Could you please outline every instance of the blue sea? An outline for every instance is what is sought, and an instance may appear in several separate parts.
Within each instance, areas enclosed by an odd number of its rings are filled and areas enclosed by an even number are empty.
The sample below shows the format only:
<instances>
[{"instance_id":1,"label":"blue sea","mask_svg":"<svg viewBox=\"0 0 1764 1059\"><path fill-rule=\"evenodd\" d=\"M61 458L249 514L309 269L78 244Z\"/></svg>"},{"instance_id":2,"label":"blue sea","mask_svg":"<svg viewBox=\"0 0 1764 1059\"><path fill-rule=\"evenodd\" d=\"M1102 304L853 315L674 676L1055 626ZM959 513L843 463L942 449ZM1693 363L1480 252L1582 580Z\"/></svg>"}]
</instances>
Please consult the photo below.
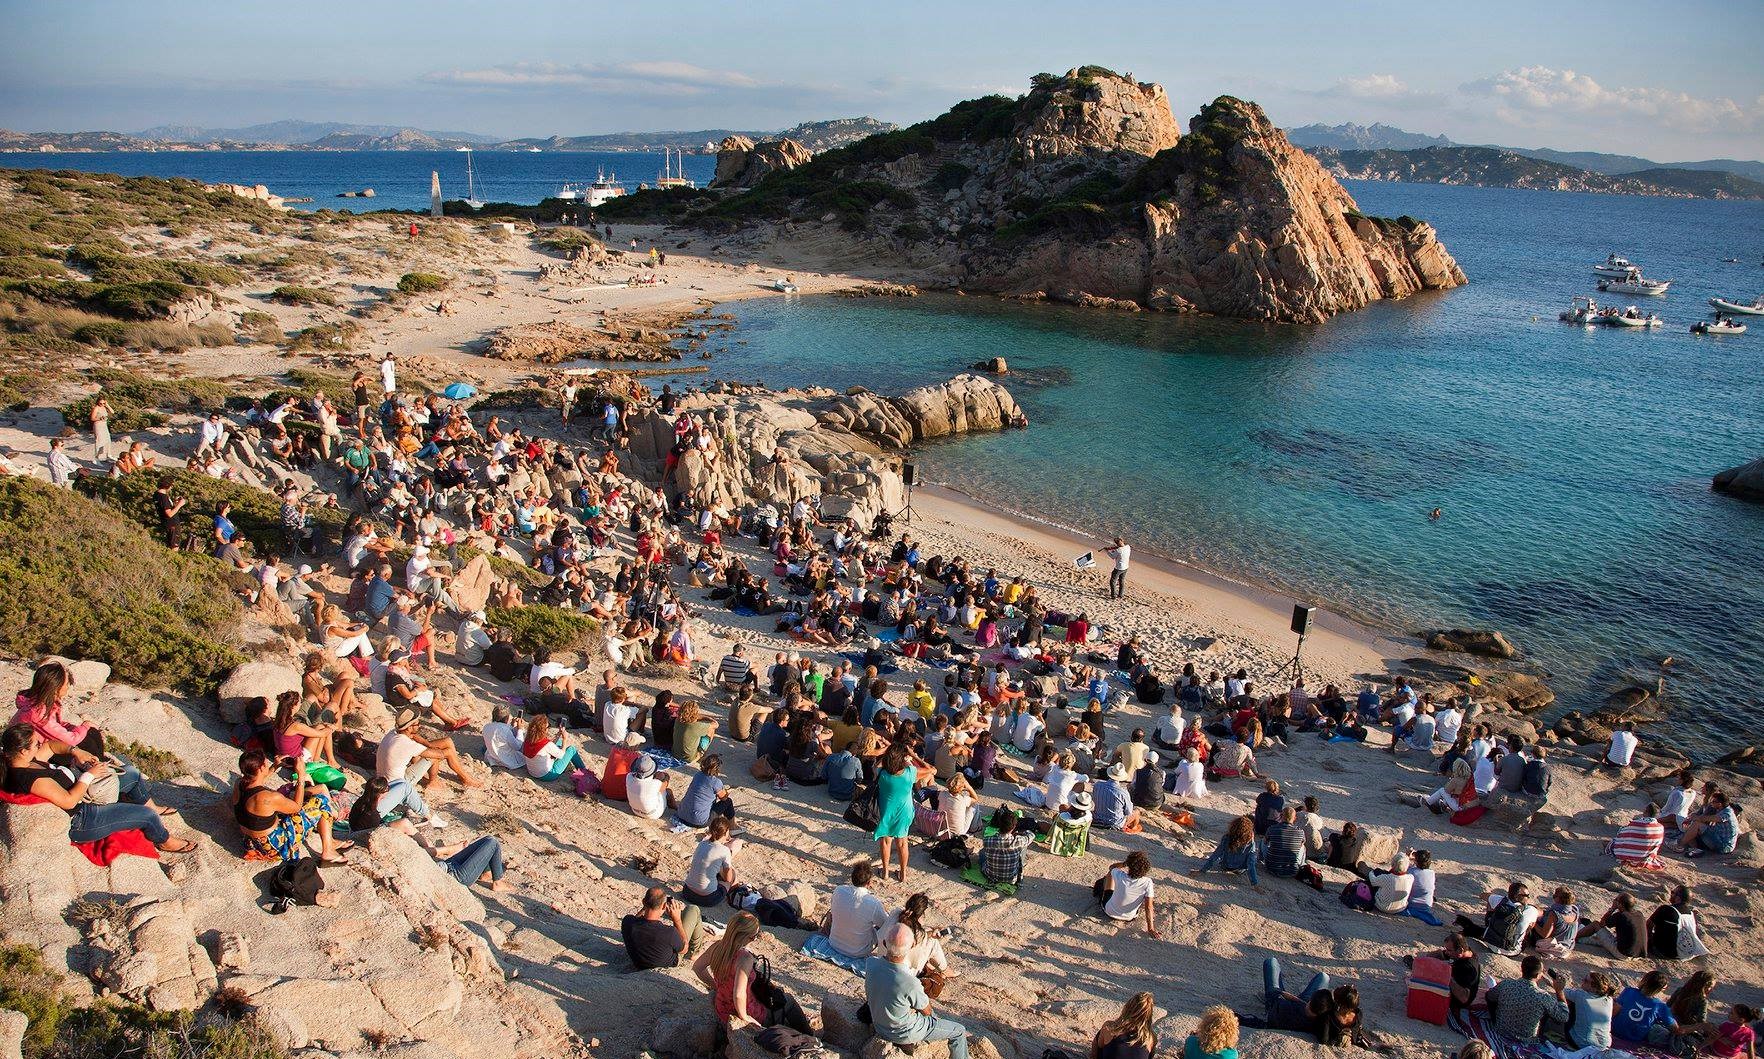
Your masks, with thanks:
<instances>
[{"instance_id":1,"label":"blue sea","mask_svg":"<svg viewBox=\"0 0 1764 1059\"><path fill-rule=\"evenodd\" d=\"M439 174L446 199L466 199L466 155L461 152L361 152L241 151L237 152L127 152L84 154L0 153L0 168L72 169L135 176L186 177L209 183L264 184L274 195L314 200L293 208L363 211L393 209L428 210L431 172ZM478 199L489 202L535 203L556 193L562 184L592 181L602 169L634 190L639 182L653 183L664 165L661 153L627 152L560 152L542 153L474 151L471 156ZM704 186L715 172L715 157L710 155L686 155L683 160L686 176ZM340 192L374 188L373 199L338 199Z\"/></svg>"},{"instance_id":2,"label":"blue sea","mask_svg":"<svg viewBox=\"0 0 1764 1059\"><path fill-rule=\"evenodd\" d=\"M1675 659L1666 683L1680 744L1706 751L1764 734L1764 510L1712 494L1710 475L1764 454L1764 318L1745 336L1698 338L1687 333L1712 294L1750 299L1764 290L1764 204L1360 182L1348 184L1367 213L1429 219L1470 277L1470 286L1372 307L1314 328L1019 305L950 296L869 300L771 298L734 305L740 326L716 347L713 377L899 391L1004 355L1033 428L928 447L917 457L929 476L992 503L1100 534L1121 532L1143 547L1397 630L1460 624L1505 630L1572 707L1588 707L1627 682L1654 684L1663 658ZM462 154L284 153L0 155L0 162L267 184L274 192L357 208L426 207L429 170L439 169L449 198L463 193ZM1660 331L1583 330L1555 322L1573 295L1595 293L1589 265L1616 250L1675 284L1666 298L1636 299L1669 321ZM482 198L532 202L605 166L627 179L654 180L658 155L476 153ZM687 175L707 181L713 159L687 157ZM338 190L375 186L373 201L331 199Z\"/></svg>"}]
</instances>

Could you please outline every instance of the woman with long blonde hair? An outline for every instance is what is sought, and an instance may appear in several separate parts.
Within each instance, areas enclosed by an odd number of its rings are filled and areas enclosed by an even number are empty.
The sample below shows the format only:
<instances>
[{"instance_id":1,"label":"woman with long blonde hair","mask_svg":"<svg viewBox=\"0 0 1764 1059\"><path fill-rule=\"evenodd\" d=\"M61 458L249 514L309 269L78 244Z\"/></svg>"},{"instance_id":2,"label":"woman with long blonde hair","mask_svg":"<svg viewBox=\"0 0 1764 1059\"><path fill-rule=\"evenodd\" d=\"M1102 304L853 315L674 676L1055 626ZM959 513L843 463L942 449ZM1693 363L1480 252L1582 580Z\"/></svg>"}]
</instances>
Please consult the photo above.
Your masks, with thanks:
<instances>
[{"instance_id":1,"label":"woman with long blonde hair","mask_svg":"<svg viewBox=\"0 0 1764 1059\"><path fill-rule=\"evenodd\" d=\"M1240 1029L1237 1017L1229 1008L1220 1005L1208 1008L1203 1012L1196 1028L1186 1040L1182 1059L1237 1059L1237 1046Z\"/></svg>"},{"instance_id":2,"label":"woman with long blonde hair","mask_svg":"<svg viewBox=\"0 0 1764 1059\"><path fill-rule=\"evenodd\" d=\"M1157 1038L1153 1030L1156 1013L1153 995L1147 991L1136 994L1127 1001L1117 1017L1103 1024L1093 1040L1089 1059L1151 1059L1156 1050Z\"/></svg>"},{"instance_id":3,"label":"woman with long blonde hair","mask_svg":"<svg viewBox=\"0 0 1764 1059\"><path fill-rule=\"evenodd\" d=\"M751 1026L757 1028L765 1024L769 1012L753 992L755 959L747 947L761 934L761 924L751 912L742 912L733 917L723 935L694 961L693 972L712 994L713 1006L718 1019L730 1030Z\"/></svg>"}]
</instances>

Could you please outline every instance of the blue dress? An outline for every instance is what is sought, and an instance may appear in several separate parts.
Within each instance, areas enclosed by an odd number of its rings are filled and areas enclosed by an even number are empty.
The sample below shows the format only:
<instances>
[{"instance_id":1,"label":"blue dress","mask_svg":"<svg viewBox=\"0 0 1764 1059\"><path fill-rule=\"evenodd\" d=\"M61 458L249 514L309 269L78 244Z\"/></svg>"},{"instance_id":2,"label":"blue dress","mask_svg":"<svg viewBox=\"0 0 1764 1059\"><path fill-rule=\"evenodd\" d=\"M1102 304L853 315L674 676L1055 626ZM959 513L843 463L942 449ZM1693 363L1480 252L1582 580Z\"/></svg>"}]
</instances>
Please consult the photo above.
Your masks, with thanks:
<instances>
[{"instance_id":1,"label":"blue dress","mask_svg":"<svg viewBox=\"0 0 1764 1059\"><path fill-rule=\"evenodd\" d=\"M914 816L913 792L917 777L917 771L910 765L899 773L881 772L878 778L878 803L879 821L874 837L878 839L906 837L910 832Z\"/></svg>"}]
</instances>

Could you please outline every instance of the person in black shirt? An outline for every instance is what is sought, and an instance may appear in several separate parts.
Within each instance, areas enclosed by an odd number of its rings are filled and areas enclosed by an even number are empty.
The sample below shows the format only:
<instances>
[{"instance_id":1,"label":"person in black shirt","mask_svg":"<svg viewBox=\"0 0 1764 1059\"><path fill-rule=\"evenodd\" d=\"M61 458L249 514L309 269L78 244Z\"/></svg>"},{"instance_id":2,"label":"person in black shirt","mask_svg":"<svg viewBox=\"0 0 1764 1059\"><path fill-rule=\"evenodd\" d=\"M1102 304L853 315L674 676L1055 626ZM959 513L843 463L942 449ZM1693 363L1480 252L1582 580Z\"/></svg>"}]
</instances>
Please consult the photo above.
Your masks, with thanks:
<instances>
[{"instance_id":1,"label":"person in black shirt","mask_svg":"<svg viewBox=\"0 0 1764 1059\"><path fill-rule=\"evenodd\" d=\"M521 662L512 641L512 636L507 630L498 630L496 641L484 652L484 664L498 681L506 683L525 679L525 673L529 666Z\"/></svg>"},{"instance_id":2,"label":"person in black shirt","mask_svg":"<svg viewBox=\"0 0 1764 1059\"><path fill-rule=\"evenodd\" d=\"M159 480L155 496L155 508L160 521L162 534L168 547L174 550L180 550L184 545L184 521L181 513L187 502L187 498L173 498L171 491L173 483L172 478L166 477Z\"/></svg>"},{"instance_id":3,"label":"person in black shirt","mask_svg":"<svg viewBox=\"0 0 1764 1059\"><path fill-rule=\"evenodd\" d=\"M636 970L644 970L679 966L682 955L690 955L699 942L702 930L700 910L695 905L678 903L660 887L654 886L645 891L641 913L625 915L621 922L621 932L628 957Z\"/></svg>"}]
</instances>

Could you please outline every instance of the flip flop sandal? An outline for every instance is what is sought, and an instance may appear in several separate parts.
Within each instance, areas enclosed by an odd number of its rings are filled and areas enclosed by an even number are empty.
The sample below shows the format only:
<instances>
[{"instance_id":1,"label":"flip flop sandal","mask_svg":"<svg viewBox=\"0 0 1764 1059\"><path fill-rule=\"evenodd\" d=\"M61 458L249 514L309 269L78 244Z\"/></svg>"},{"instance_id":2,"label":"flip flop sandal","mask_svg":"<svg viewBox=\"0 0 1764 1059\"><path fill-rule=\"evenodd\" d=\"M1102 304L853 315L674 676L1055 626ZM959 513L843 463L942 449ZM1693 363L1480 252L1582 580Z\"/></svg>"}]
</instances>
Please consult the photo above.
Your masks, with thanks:
<instances>
[{"instance_id":1,"label":"flip flop sandal","mask_svg":"<svg viewBox=\"0 0 1764 1059\"><path fill-rule=\"evenodd\" d=\"M180 840L182 843L181 847L175 848L168 846L161 849L160 852L176 855L188 853L196 850L196 844L188 840Z\"/></svg>"}]
</instances>

